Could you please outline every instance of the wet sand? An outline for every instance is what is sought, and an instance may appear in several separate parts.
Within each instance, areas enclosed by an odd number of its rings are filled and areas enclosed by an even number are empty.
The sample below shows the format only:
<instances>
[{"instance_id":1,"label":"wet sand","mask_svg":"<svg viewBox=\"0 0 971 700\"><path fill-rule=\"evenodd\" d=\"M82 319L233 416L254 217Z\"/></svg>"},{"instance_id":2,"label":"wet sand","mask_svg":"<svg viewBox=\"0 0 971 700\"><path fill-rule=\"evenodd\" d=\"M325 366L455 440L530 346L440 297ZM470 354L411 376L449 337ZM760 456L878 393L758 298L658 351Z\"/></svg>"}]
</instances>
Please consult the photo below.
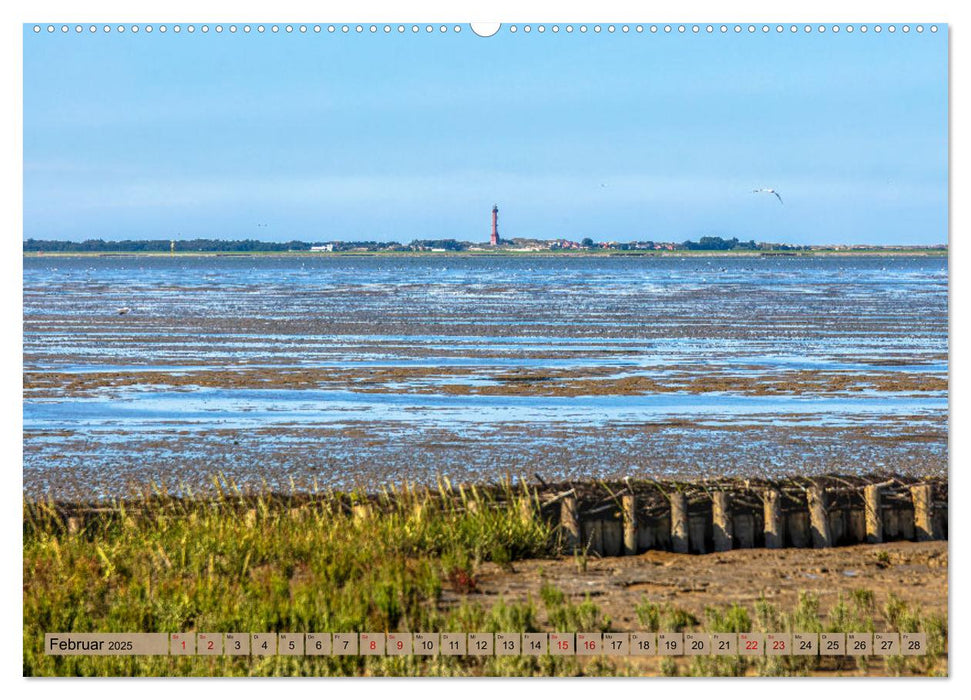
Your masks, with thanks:
<instances>
[{"instance_id":1,"label":"wet sand","mask_svg":"<svg viewBox=\"0 0 971 700\"><path fill-rule=\"evenodd\" d=\"M246 484L380 488L389 483L431 483L441 474L457 482L493 481L507 472L556 479L637 476L775 475L850 470L940 474L947 469L947 259L921 257L851 258L523 258L29 258L24 261L24 486L28 496L111 496L163 480L170 488L203 487L215 471Z\"/></svg>"},{"instance_id":2,"label":"wet sand","mask_svg":"<svg viewBox=\"0 0 971 700\"><path fill-rule=\"evenodd\" d=\"M711 366L700 376L696 368L677 367L649 373L632 371L629 367L602 366L579 369L493 369L486 365L467 367L421 367L327 368L305 369L290 367L222 370L183 368L178 372L147 370L100 372L24 372L23 389L32 399L95 396L101 390L137 386L165 388L290 389L326 389L381 393L474 395L493 396L566 396L627 395L680 392L694 393L729 392L741 395L802 395L839 396L849 392L939 393L947 391L947 378L936 373L913 371L907 373L798 371L782 371L766 376L753 369L749 374L734 374Z\"/></svg>"},{"instance_id":3,"label":"wet sand","mask_svg":"<svg viewBox=\"0 0 971 700\"><path fill-rule=\"evenodd\" d=\"M634 607L644 599L657 603L671 603L703 620L705 606L725 606L737 603L751 608L761 598L785 611L793 610L802 592L817 594L822 612L830 610L840 595L847 597L852 590L865 589L874 592L877 611L883 607L891 594L927 613L948 614L948 542L925 542L900 542L821 549L738 549L721 553L693 555L653 551L630 557L585 558L563 557L553 560L518 561L504 567L485 562L477 579L476 591L468 597L488 605L501 598L507 602L531 600L540 602L539 590L545 582L557 587L578 603L588 595L618 630L636 630L639 626ZM466 594L452 590L445 599L447 604L457 604ZM888 628L878 613L874 621L878 631Z\"/></svg>"}]
</instances>

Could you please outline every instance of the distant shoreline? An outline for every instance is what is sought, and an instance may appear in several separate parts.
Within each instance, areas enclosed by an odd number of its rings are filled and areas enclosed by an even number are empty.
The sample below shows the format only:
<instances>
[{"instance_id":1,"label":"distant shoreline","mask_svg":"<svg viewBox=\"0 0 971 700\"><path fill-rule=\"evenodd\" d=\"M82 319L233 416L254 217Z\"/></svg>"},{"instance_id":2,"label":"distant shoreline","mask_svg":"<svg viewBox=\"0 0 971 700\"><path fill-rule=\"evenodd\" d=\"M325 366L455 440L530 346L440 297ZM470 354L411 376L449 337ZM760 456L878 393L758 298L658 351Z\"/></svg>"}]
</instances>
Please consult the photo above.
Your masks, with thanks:
<instances>
[{"instance_id":1,"label":"distant shoreline","mask_svg":"<svg viewBox=\"0 0 971 700\"><path fill-rule=\"evenodd\" d=\"M188 257L319 257L333 258L342 257L488 257L501 258L534 257L636 257L640 258L717 257L769 258L784 257L948 257L948 248L877 248L853 250L829 249L805 251L753 251L749 250L731 251L716 250L638 251L595 250L591 251L565 250L561 251L545 250L432 251L341 251L337 252L319 251L178 251L174 252L148 251L93 251L89 252L69 251L42 252L38 251L23 252L23 258L68 257L92 258L101 257L136 257L143 258Z\"/></svg>"}]
</instances>

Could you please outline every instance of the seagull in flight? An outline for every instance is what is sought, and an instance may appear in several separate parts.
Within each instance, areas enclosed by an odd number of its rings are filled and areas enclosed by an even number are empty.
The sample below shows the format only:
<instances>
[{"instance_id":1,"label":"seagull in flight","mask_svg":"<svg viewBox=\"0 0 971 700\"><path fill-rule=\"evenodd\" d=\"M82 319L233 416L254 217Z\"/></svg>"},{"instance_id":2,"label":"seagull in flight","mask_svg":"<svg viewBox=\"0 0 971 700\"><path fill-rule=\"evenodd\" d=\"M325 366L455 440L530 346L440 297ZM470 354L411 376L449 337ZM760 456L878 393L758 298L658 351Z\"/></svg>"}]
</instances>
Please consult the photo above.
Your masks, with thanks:
<instances>
[{"instance_id":1,"label":"seagull in flight","mask_svg":"<svg viewBox=\"0 0 971 700\"><path fill-rule=\"evenodd\" d=\"M775 196L779 199L780 203L784 204L784 203L780 195L775 189L769 188L760 188L758 189L754 189L752 193L762 193L771 194Z\"/></svg>"},{"instance_id":2,"label":"seagull in flight","mask_svg":"<svg viewBox=\"0 0 971 700\"><path fill-rule=\"evenodd\" d=\"M121 307L117 309L118 316L119 315L124 315L128 314L131 310L131 308L126 306L125 307Z\"/></svg>"}]
</instances>

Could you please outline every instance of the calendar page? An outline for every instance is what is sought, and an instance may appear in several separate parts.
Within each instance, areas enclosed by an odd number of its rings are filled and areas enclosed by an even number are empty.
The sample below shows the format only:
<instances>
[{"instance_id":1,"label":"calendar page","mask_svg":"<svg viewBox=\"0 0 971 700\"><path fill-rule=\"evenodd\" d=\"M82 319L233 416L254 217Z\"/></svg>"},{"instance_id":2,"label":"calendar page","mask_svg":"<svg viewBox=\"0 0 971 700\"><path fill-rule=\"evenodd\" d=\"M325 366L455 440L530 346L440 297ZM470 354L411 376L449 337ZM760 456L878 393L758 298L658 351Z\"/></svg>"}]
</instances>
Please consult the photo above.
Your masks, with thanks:
<instances>
[{"instance_id":1,"label":"calendar page","mask_svg":"<svg viewBox=\"0 0 971 700\"><path fill-rule=\"evenodd\" d=\"M23 25L22 445L23 531L23 672L24 676L873 677L948 676L949 26L942 22L469 22L275 21L268 6L263 21L29 21Z\"/></svg>"}]
</instances>

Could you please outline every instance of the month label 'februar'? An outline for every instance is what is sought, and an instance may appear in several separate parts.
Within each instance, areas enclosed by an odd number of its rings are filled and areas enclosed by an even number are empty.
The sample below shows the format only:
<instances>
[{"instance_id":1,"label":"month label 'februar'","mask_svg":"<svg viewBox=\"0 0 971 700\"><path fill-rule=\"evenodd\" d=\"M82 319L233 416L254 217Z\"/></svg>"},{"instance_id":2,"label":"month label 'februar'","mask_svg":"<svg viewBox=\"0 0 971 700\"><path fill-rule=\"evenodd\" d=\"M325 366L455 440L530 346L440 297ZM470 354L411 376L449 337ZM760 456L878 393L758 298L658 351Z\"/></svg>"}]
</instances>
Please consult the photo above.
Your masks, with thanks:
<instances>
[{"instance_id":1,"label":"month label 'februar'","mask_svg":"<svg viewBox=\"0 0 971 700\"><path fill-rule=\"evenodd\" d=\"M169 635L164 633L49 633L45 635L44 647L46 655L165 655L169 653Z\"/></svg>"}]
</instances>

